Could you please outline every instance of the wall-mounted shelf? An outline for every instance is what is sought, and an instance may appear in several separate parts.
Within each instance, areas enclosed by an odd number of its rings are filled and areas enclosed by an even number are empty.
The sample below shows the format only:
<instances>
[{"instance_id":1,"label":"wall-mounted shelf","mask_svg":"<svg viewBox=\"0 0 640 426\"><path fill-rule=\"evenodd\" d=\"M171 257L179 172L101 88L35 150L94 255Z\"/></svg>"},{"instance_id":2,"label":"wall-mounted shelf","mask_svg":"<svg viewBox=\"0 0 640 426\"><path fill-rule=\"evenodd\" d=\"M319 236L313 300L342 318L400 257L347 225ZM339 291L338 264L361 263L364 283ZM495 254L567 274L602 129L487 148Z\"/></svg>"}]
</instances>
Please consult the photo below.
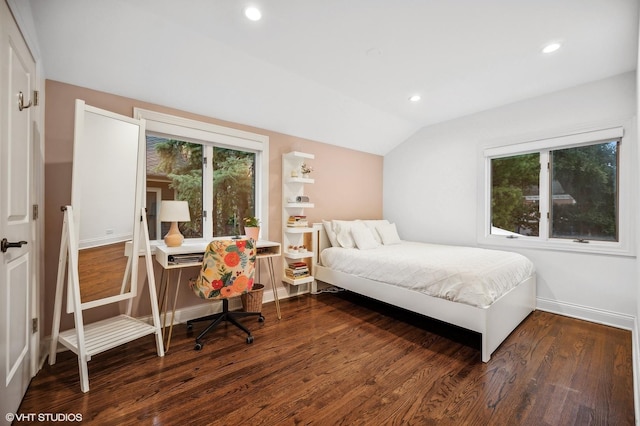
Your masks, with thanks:
<instances>
[{"instance_id":1,"label":"wall-mounted shelf","mask_svg":"<svg viewBox=\"0 0 640 426\"><path fill-rule=\"evenodd\" d=\"M314 203L294 202L288 202L285 204L285 208L297 208L301 209L310 208L314 208Z\"/></svg>"},{"instance_id":2,"label":"wall-mounted shelf","mask_svg":"<svg viewBox=\"0 0 640 426\"><path fill-rule=\"evenodd\" d=\"M288 177L284 179L287 184L293 184L297 183L302 184L312 184L316 181L312 178L294 177Z\"/></svg>"},{"instance_id":3,"label":"wall-mounted shelf","mask_svg":"<svg viewBox=\"0 0 640 426\"><path fill-rule=\"evenodd\" d=\"M305 191L306 185L315 184L315 179L308 177L303 177L301 171L301 165L307 161L315 158L313 154L295 151L283 155L282 165L283 187L283 207L282 211L283 227L282 251L283 265L283 282L295 286L314 282L313 272L314 248L314 230L307 221L305 209L314 208L314 202L290 202L302 196L306 196ZM302 224L298 226L287 226L290 221ZM303 251L298 251L300 246L304 247Z\"/></svg>"}]
</instances>

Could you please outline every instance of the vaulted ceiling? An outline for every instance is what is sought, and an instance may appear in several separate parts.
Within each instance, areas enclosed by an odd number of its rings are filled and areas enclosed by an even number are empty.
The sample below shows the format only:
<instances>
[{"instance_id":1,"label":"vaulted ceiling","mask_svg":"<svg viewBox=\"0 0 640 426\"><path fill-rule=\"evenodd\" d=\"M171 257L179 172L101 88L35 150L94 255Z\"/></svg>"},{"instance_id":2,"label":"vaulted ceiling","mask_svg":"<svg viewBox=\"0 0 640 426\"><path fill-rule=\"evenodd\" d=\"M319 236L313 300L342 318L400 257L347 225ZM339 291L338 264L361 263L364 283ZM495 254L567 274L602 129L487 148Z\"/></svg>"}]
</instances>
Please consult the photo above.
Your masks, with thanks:
<instances>
[{"instance_id":1,"label":"vaulted ceiling","mask_svg":"<svg viewBox=\"0 0 640 426\"><path fill-rule=\"evenodd\" d=\"M30 0L46 78L314 140L383 155L425 126L637 69L638 0L216 0ZM242 14L248 4L260 7L263 19L254 23ZM543 46L558 41L562 48L550 54L541 53ZM407 100L416 93L422 97L417 103Z\"/></svg>"}]
</instances>

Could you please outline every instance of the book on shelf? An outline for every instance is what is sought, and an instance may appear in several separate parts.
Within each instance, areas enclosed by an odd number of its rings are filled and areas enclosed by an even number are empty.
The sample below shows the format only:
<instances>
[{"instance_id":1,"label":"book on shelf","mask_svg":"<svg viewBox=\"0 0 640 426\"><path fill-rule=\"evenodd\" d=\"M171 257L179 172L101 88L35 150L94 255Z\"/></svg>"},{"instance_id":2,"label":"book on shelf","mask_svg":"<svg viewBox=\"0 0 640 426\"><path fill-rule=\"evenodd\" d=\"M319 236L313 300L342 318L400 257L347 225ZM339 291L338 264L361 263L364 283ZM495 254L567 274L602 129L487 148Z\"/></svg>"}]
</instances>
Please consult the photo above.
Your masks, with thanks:
<instances>
[{"instance_id":1,"label":"book on shelf","mask_svg":"<svg viewBox=\"0 0 640 426\"><path fill-rule=\"evenodd\" d=\"M288 268L285 268L285 273L287 277L292 278L300 278L309 276L310 274L309 268L307 264L303 262L293 262L288 264Z\"/></svg>"},{"instance_id":2,"label":"book on shelf","mask_svg":"<svg viewBox=\"0 0 640 426\"><path fill-rule=\"evenodd\" d=\"M301 215L297 215L293 216L294 215L290 216L289 217L287 223L288 228L289 227L308 227L308 222L306 216Z\"/></svg>"},{"instance_id":3,"label":"book on shelf","mask_svg":"<svg viewBox=\"0 0 640 426\"><path fill-rule=\"evenodd\" d=\"M308 270L304 271L293 271L289 269L285 269L285 275L290 278L296 279L298 278L302 278L310 276L309 272Z\"/></svg>"}]
</instances>

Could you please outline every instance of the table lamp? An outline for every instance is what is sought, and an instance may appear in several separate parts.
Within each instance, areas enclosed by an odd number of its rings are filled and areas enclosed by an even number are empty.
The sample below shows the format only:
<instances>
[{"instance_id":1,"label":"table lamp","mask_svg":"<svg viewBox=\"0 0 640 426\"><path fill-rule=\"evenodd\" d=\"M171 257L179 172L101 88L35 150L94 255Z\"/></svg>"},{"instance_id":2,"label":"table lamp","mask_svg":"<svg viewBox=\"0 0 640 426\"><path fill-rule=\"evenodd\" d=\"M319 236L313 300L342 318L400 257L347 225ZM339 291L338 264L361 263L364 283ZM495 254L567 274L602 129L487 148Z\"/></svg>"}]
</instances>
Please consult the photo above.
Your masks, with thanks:
<instances>
[{"instance_id":1,"label":"table lamp","mask_svg":"<svg viewBox=\"0 0 640 426\"><path fill-rule=\"evenodd\" d=\"M190 215L187 201L162 200L160 208L159 219L162 222L171 222L171 226L164 238L165 244L169 247L176 247L181 246L184 239L178 228L178 222L186 222L190 221Z\"/></svg>"}]
</instances>

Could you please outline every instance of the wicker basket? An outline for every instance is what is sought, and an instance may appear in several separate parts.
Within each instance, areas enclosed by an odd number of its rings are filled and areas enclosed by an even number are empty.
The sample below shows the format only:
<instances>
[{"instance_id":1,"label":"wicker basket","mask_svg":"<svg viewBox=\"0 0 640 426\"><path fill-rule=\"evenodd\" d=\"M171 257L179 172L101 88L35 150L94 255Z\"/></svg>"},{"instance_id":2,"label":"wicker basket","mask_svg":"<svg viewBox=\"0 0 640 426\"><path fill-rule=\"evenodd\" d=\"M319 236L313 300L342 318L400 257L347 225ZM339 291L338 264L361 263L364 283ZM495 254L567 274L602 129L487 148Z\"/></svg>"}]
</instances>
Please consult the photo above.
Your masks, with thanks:
<instances>
[{"instance_id":1,"label":"wicker basket","mask_svg":"<svg viewBox=\"0 0 640 426\"><path fill-rule=\"evenodd\" d=\"M253 286L251 291L247 293L241 295L241 299L243 307L243 311L248 312L261 312L262 303L264 290L264 285L257 283L256 282Z\"/></svg>"}]
</instances>

